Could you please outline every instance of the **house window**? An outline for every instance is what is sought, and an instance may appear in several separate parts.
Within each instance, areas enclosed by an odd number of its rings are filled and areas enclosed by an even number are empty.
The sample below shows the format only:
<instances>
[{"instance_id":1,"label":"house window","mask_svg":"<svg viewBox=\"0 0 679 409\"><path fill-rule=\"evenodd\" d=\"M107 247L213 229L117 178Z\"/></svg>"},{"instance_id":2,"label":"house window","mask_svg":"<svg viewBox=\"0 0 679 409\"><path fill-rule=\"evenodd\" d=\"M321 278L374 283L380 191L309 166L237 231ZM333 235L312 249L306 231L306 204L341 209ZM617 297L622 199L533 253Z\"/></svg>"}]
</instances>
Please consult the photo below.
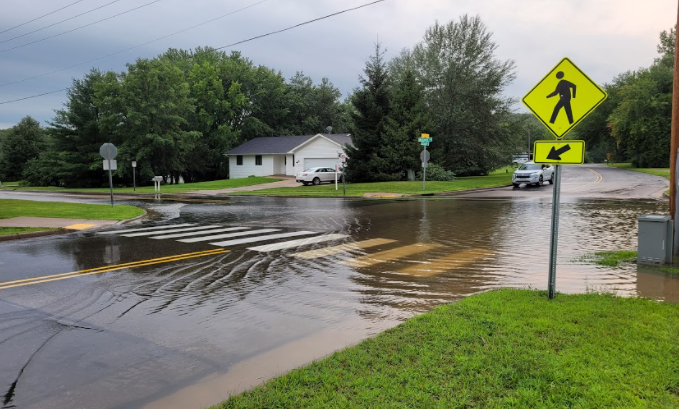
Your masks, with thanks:
<instances>
[{"instance_id":1,"label":"house window","mask_svg":"<svg viewBox=\"0 0 679 409\"><path fill-rule=\"evenodd\" d=\"M255 158L255 165L260 166L262 165L262 155L256 155Z\"/></svg>"},{"instance_id":2,"label":"house window","mask_svg":"<svg viewBox=\"0 0 679 409\"><path fill-rule=\"evenodd\" d=\"M236 160L237 158L237 165L242 166L243 164L243 156L241 155L237 155Z\"/></svg>"},{"instance_id":3,"label":"house window","mask_svg":"<svg viewBox=\"0 0 679 409\"><path fill-rule=\"evenodd\" d=\"M287 165L287 156L288 155L284 156L284 165Z\"/></svg>"}]
</instances>

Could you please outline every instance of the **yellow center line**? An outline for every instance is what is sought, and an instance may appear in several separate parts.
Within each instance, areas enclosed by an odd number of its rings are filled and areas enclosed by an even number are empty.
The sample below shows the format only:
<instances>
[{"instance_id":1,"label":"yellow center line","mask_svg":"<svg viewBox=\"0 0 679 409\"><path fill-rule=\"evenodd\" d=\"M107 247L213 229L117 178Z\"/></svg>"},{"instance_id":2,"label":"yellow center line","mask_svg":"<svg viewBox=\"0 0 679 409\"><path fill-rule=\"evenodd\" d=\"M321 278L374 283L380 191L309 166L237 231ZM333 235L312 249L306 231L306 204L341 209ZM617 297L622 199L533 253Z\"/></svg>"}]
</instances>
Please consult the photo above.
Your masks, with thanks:
<instances>
[{"instance_id":1,"label":"yellow center line","mask_svg":"<svg viewBox=\"0 0 679 409\"><path fill-rule=\"evenodd\" d=\"M29 285L55 281L89 275L96 274L130 268L159 264L206 256L228 253L230 250L220 249L190 253L139 261L96 268L76 271L72 272L13 281L0 283L0 290Z\"/></svg>"},{"instance_id":2,"label":"yellow center line","mask_svg":"<svg viewBox=\"0 0 679 409\"><path fill-rule=\"evenodd\" d=\"M418 263L400 270L398 272L419 276L429 277L441 273L454 270L471 264L477 261L495 255L492 251L485 249L468 249L444 257L429 261Z\"/></svg>"},{"instance_id":3,"label":"yellow center line","mask_svg":"<svg viewBox=\"0 0 679 409\"><path fill-rule=\"evenodd\" d=\"M401 258L430 250L442 246L435 244L418 243L411 245L405 246L372 254L352 259L340 261L340 263L351 267L365 267L396 259Z\"/></svg>"}]
</instances>

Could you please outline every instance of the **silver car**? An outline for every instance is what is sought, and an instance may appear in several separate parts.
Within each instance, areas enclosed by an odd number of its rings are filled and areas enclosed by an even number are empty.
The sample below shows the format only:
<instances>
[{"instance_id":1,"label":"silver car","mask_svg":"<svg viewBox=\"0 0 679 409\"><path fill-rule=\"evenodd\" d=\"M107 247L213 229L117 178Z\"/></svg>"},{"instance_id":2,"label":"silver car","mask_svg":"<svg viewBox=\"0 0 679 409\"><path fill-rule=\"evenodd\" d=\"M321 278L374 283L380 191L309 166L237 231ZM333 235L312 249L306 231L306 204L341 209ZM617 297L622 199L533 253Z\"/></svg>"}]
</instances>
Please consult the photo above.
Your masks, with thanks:
<instances>
[{"instance_id":1,"label":"silver car","mask_svg":"<svg viewBox=\"0 0 679 409\"><path fill-rule=\"evenodd\" d=\"M512 183L515 188L519 187L521 183L525 183L529 185L534 185L541 186L544 181L549 181L550 185L554 183L554 169L551 165L541 164L536 164L531 161L523 164L518 168L515 171L512 176Z\"/></svg>"},{"instance_id":2,"label":"silver car","mask_svg":"<svg viewBox=\"0 0 679 409\"><path fill-rule=\"evenodd\" d=\"M323 182L329 182L331 183L335 181L335 169L331 168L323 167L315 167L313 168L307 169L301 172L296 175L296 181L307 185L311 184L318 185ZM339 171L337 173L337 179L341 181L342 173L343 172Z\"/></svg>"}]
</instances>

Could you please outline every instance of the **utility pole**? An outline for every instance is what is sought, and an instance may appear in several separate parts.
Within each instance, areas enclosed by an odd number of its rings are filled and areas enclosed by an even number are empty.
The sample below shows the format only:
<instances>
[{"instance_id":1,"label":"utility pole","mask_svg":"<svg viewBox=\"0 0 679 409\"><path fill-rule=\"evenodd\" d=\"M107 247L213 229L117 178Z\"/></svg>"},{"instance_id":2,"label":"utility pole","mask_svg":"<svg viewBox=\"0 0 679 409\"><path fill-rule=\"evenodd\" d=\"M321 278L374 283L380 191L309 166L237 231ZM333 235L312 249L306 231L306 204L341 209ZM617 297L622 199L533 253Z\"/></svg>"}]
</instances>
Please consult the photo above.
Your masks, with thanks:
<instances>
[{"instance_id":1,"label":"utility pole","mask_svg":"<svg viewBox=\"0 0 679 409\"><path fill-rule=\"evenodd\" d=\"M675 41L674 60L673 83L672 109L671 132L670 185L670 202L669 209L670 215L673 219L674 231L674 235L673 254L679 254L679 216L677 213L677 163L679 144L679 73L678 60L679 62L679 36L676 31L675 25ZM679 26L679 5L678 3L677 14L677 23Z\"/></svg>"}]
</instances>

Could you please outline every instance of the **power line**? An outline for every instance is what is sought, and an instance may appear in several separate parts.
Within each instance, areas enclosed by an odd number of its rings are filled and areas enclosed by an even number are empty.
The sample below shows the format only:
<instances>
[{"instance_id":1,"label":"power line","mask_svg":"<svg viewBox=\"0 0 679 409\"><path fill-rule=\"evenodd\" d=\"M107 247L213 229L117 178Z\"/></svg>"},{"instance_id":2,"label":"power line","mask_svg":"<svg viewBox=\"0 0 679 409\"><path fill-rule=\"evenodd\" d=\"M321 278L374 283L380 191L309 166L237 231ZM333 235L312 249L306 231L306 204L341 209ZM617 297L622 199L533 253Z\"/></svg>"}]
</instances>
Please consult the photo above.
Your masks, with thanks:
<instances>
[{"instance_id":1,"label":"power line","mask_svg":"<svg viewBox=\"0 0 679 409\"><path fill-rule=\"evenodd\" d=\"M386 0L379 0L368 3L352 8L347 9L334 13L321 17L314 19L292 26L279 30L271 32L227 45L220 47L216 48L216 50L227 48L244 43L272 35L280 33L291 30L298 27L302 26L334 16L366 7L385 1Z\"/></svg>"},{"instance_id":2,"label":"power line","mask_svg":"<svg viewBox=\"0 0 679 409\"><path fill-rule=\"evenodd\" d=\"M94 62L113 56L147 45L193 29L245 10L266 2L271 0L262 0L253 4L252 4L203 22L186 28L141 44L128 48L90 60L72 65L68 67L41 74L34 76L11 82L0 84L0 88L10 85L19 83L49 75Z\"/></svg>"},{"instance_id":3,"label":"power line","mask_svg":"<svg viewBox=\"0 0 679 409\"><path fill-rule=\"evenodd\" d=\"M122 0L115 0L108 3L90 10L49 25L43 27L11 38L1 41L0 40L0 44L4 43L26 36L43 30L84 15L88 14L92 12L108 6Z\"/></svg>"},{"instance_id":4,"label":"power line","mask_svg":"<svg viewBox=\"0 0 679 409\"><path fill-rule=\"evenodd\" d=\"M0 105L2 105L11 103L25 100L40 97L46 95L62 92L64 91L68 91L69 88L65 88L59 90L47 92L42 94L35 95L8 101L0 102Z\"/></svg>"},{"instance_id":5,"label":"power line","mask_svg":"<svg viewBox=\"0 0 679 409\"><path fill-rule=\"evenodd\" d=\"M352 8L347 9L321 17L304 22L284 29L271 32L234 43L214 49L216 50L226 48L251 41L268 36L286 31L318 21L326 19L330 17L373 5L387 0L377 0L375 1ZM42 94L30 96L15 100L0 102L0 105L21 101L63 91L68 90L66 87L65 89L49 92Z\"/></svg>"},{"instance_id":6,"label":"power line","mask_svg":"<svg viewBox=\"0 0 679 409\"><path fill-rule=\"evenodd\" d=\"M53 38L85 28L114 18L148 6L163 0L155 0L148 3L142 5L97 21L66 31L50 36L44 38L10 48L6 49L0 50L0 52L5 52L44 41ZM119 0L113 0L116 1L121 1Z\"/></svg>"},{"instance_id":7,"label":"power line","mask_svg":"<svg viewBox=\"0 0 679 409\"><path fill-rule=\"evenodd\" d=\"M0 30L0 34L2 34L17 28L38 20L72 6L86 0L79 0L65 6L55 10L28 21L1 31Z\"/></svg>"}]
</instances>

